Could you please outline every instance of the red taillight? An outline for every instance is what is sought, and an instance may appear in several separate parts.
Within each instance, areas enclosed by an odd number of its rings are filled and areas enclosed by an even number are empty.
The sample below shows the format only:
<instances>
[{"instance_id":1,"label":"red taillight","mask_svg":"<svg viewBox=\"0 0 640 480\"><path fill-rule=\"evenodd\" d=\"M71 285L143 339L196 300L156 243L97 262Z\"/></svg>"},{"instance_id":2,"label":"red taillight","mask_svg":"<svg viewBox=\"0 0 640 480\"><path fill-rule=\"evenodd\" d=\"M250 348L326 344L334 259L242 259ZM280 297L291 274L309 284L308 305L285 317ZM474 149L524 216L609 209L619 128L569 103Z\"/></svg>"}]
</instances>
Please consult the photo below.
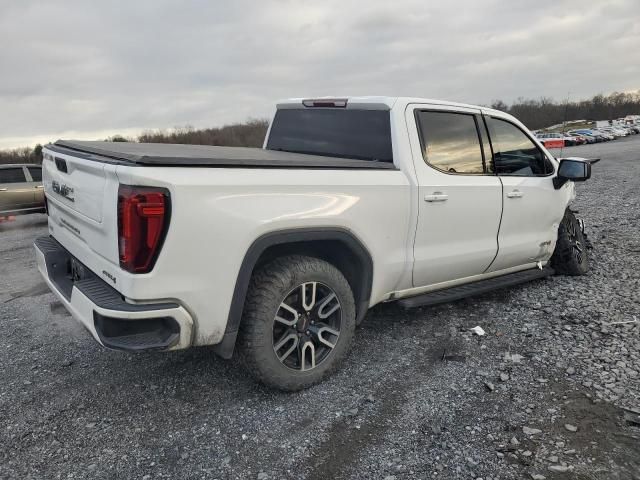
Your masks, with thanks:
<instances>
[{"instance_id":1,"label":"red taillight","mask_svg":"<svg viewBox=\"0 0 640 480\"><path fill-rule=\"evenodd\" d=\"M125 270L134 273L146 273L152 269L163 242L169 220L170 201L168 191L160 188L120 185L118 195L118 234L120 266Z\"/></svg>"}]
</instances>

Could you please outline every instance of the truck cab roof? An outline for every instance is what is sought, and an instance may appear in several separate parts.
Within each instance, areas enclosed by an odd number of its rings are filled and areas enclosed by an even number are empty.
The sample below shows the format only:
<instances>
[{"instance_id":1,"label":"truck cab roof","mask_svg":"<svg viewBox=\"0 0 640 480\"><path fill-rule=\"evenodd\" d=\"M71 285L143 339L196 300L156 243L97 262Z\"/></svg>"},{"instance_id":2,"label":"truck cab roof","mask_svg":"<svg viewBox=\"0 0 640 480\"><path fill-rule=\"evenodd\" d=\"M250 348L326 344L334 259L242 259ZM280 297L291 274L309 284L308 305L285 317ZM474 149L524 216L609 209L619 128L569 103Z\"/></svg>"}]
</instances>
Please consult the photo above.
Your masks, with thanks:
<instances>
[{"instance_id":1,"label":"truck cab roof","mask_svg":"<svg viewBox=\"0 0 640 480\"><path fill-rule=\"evenodd\" d=\"M415 97L368 96L321 96L323 97L292 98L284 99L277 102L277 109L306 108L313 106L323 107L340 107L350 109L371 109L390 110L394 108L404 109L408 104L429 104L441 106L446 106L479 109L490 112L497 112L497 110L481 106L450 101ZM335 102L335 105L330 105L331 102ZM318 105L313 105L314 101Z\"/></svg>"}]
</instances>

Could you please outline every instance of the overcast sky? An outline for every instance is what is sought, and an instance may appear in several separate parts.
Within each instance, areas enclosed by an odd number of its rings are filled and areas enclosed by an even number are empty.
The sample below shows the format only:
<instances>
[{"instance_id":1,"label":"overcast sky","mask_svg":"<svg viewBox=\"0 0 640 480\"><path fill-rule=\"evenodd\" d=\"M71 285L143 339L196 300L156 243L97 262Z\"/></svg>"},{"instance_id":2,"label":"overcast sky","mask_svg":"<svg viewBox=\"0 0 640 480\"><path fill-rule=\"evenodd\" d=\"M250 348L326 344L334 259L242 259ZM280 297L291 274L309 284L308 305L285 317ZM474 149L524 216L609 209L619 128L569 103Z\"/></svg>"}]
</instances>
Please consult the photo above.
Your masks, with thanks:
<instances>
[{"instance_id":1,"label":"overcast sky","mask_svg":"<svg viewBox=\"0 0 640 480\"><path fill-rule=\"evenodd\" d=\"M147 129L191 125L198 127L215 126L270 115L276 99L295 96L346 95L407 95L488 104L497 98L509 102L521 96L526 97L583 98L596 94L640 89L640 4L638 0L544 0L430 1L426 0L308 1L200 1L130 0L125 2L0 0L0 149L64 138L98 139L117 133L133 135Z\"/></svg>"}]
</instances>

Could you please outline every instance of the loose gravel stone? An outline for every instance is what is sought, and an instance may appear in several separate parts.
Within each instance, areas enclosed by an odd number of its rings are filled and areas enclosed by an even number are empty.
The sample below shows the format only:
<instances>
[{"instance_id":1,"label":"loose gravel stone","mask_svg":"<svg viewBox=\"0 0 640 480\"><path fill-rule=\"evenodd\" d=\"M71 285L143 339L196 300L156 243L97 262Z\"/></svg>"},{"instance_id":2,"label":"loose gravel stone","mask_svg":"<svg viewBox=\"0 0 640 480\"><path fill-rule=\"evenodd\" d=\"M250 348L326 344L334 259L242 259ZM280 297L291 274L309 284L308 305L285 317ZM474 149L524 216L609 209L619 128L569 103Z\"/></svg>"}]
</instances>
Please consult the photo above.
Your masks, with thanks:
<instances>
[{"instance_id":1,"label":"loose gravel stone","mask_svg":"<svg viewBox=\"0 0 640 480\"><path fill-rule=\"evenodd\" d=\"M563 473L567 472L571 469L570 466L562 465L550 465L547 470L558 473Z\"/></svg>"}]
</instances>

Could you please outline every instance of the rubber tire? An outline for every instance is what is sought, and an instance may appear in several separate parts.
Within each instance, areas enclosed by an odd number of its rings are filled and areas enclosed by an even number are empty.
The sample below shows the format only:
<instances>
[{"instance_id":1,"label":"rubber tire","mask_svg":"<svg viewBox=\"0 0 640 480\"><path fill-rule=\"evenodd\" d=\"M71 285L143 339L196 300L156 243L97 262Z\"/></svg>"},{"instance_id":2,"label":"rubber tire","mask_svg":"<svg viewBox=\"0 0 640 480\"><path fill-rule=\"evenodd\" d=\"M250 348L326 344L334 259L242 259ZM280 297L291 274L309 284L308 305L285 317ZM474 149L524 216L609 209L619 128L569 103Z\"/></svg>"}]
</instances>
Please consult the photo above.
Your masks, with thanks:
<instances>
[{"instance_id":1,"label":"rubber tire","mask_svg":"<svg viewBox=\"0 0 640 480\"><path fill-rule=\"evenodd\" d=\"M307 388L319 382L335 370L348 351L355 332L355 304L351 287L342 273L334 265L317 258L298 255L279 257L265 265L253 274L247 293L238 339L240 358L248 372L257 380L265 385L285 391L295 391ZM336 294L341 305L343 315L340 335L336 345L330 355L317 367L306 372L296 371L285 366L278 360L274 351L272 337L274 318L280 303L293 288L307 281L319 281L331 288Z\"/></svg>"},{"instance_id":2,"label":"rubber tire","mask_svg":"<svg viewBox=\"0 0 640 480\"><path fill-rule=\"evenodd\" d=\"M589 263L587 246L587 242L577 219L571 210L567 209L558 229L558 237L555 249L550 261L556 273L574 276L583 275L587 273L589 269ZM583 247L582 262L578 262L574 254L574 243L569 232L573 228L576 233L575 237Z\"/></svg>"}]
</instances>

